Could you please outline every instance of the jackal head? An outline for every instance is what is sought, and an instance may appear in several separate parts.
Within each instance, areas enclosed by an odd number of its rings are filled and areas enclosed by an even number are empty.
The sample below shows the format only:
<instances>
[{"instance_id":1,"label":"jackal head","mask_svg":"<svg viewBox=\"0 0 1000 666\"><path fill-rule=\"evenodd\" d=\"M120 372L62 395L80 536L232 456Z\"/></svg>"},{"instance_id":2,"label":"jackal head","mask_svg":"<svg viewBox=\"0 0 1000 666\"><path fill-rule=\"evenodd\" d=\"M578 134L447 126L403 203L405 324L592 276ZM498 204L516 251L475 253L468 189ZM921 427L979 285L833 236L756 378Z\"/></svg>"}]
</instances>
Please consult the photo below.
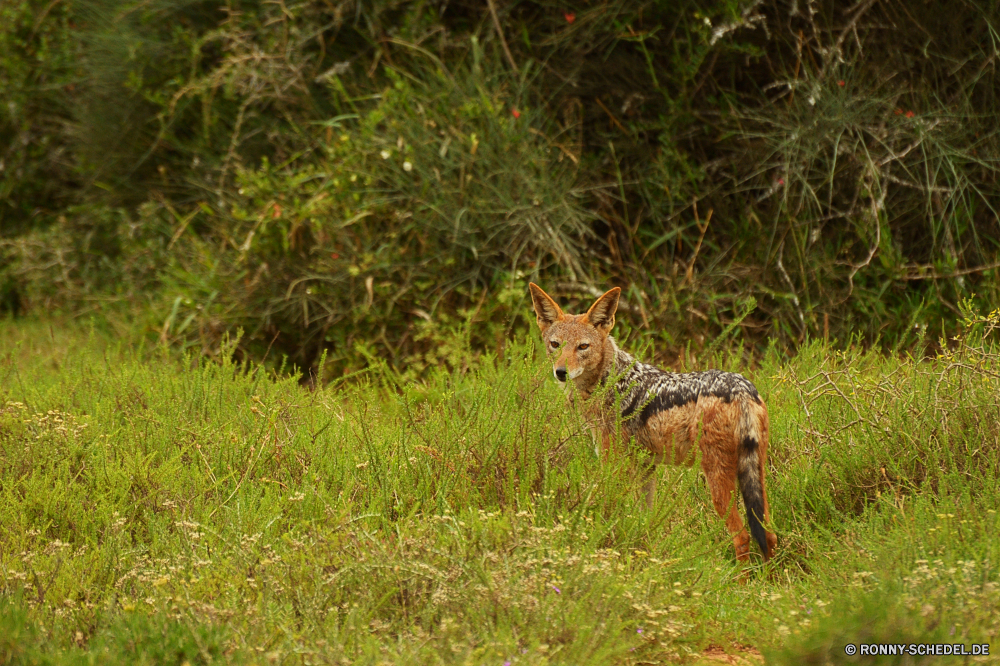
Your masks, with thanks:
<instances>
[{"instance_id":1,"label":"jackal head","mask_svg":"<svg viewBox=\"0 0 1000 666\"><path fill-rule=\"evenodd\" d=\"M614 348L608 336L614 325L621 290L617 286L599 297L585 314L575 315L566 314L553 299L534 283L529 284L534 309L545 347L553 363L553 373L561 384L573 379L577 387L589 393L613 358Z\"/></svg>"}]
</instances>

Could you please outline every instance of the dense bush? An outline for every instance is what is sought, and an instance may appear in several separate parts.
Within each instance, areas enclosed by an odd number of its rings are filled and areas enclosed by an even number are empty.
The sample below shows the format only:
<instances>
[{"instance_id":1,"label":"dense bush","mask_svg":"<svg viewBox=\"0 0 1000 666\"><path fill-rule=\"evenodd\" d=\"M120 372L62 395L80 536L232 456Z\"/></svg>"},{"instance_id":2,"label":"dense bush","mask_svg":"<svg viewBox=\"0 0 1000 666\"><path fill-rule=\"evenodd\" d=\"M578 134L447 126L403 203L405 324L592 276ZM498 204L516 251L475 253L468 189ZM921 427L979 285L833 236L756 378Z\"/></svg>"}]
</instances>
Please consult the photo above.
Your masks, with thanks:
<instances>
[{"instance_id":1,"label":"dense bush","mask_svg":"<svg viewBox=\"0 0 1000 666\"><path fill-rule=\"evenodd\" d=\"M213 353L226 332L244 327L243 351L310 365L327 349L336 372L359 367L374 355L413 369L447 360L450 341L474 336L477 348L497 348L511 326L526 325L523 283L534 277L571 302L613 283L624 285L630 323L653 334L667 358L693 338L695 349L739 318L751 295L759 306L738 328L751 344L861 333L866 341L908 347L955 317L960 299L1000 300L997 159L996 5L983 2L930 2L914 8L871 0L846 8L835 2L605 2L565 7L538 1L482 7L479 3L208 3L171 0L125 4L89 0L69 4L24 2L8 7L0 34L0 77L14 93L0 135L11 140L0 182L6 200L0 211L0 290L5 308L138 306L151 336Z\"/></svg>"},{"instance_id":2,"label":"dense bush","mask_svg":"<svg viewBox=\"0 0 1000 666\"><path fill-rule=\"evenodd\" d=\"M67 7L59 2L51 5L24 1L6 2L0 7L0 88L3 92L4 105L0 112L0 239L24 232L49 221L70 201L75 184L65 123L70 119L68 89L74 86L73 71L74 43L70 33Z\"/></svg>"}]
</instances>

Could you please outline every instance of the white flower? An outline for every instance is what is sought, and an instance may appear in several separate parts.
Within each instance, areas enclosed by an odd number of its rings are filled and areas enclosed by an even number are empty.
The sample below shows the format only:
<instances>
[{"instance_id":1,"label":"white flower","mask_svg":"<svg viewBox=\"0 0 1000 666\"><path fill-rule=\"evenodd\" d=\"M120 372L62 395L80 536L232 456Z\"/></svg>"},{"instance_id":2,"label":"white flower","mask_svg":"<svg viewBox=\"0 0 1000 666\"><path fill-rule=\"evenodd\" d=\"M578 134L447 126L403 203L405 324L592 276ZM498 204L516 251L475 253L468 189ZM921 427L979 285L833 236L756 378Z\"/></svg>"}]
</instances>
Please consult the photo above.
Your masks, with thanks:
<instances>
[{"instance_id":1,"label":"white flower","mask_svg":"<svg viewBox=\"0 0 1000 666\"><path fill-rule=\"evenodd\" d=\"M392 154L387 150L383 150L379 153L384 160L389 158Z\"/></svg>"},{"instance_id":2,"label":"white flower","mask_svg":"<svg viewBox=\"0 0 1000 666\"><path fill-rule=\"evenodd\" d=\"M403 166L404 171L409 172L411 171L413 167L412 163L408 161L404 161Z\"/></svg>"}]
</instances>

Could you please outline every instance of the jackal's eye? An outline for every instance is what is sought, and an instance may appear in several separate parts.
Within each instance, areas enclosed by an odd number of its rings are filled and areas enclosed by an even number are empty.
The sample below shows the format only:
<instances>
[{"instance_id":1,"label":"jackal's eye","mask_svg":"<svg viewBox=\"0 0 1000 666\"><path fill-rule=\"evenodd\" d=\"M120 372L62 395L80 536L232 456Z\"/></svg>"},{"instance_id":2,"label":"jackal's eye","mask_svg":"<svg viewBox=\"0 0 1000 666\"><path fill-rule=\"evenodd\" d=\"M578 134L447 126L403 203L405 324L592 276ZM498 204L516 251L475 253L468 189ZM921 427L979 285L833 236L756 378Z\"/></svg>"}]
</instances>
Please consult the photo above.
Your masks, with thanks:
<instances>
[{"instance_id":1,"label":"jackal's eye","mask_svg":"<svg viewBox=\"0 0 1000 666\"><path fill-rule=\"evenodd\" d=\"M550 340L549 344L552 349L558 349L560 345L559 341L554 340Z\"/></svg>"},{"instance_id":2,"label":"jackal's eye","mask_svg":"<svg viewBox=\"0 0 1000 666\"><path fill-rule=\"evenodd\" d=\"M587 343L583 343L578 346L578 350L585 350L589 348L591 344Z\"/></svg>"}]
</instances>

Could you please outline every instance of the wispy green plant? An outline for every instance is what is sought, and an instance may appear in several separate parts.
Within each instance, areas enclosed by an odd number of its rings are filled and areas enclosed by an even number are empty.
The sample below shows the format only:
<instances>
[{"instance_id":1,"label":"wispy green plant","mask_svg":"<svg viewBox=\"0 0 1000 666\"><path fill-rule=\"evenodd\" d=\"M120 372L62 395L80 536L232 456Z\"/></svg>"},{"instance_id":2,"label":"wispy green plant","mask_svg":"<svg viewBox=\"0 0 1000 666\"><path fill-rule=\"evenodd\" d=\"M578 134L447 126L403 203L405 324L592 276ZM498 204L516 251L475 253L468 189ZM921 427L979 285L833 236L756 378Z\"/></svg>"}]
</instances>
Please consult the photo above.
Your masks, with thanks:
<instances>
[{"instance_id":1,"label":"wispy green plant","mask_svg":"<svg viewBox=\"0 0 1000 666\"><path fill-rule=\"evenodd\" d=\"M482 50L473 39L470 61L448 69L389 70L390 84L375 103L322 124L327 138L320 160L308 166L296 163L235 170L238 191L227 195L226 206L191 211L196 223L212 231L182 241L177 254L187 251L164 294L174 305L163 327L165 340L181 340L198 330L202 344L214 348L221 333L241 325L248 331L246 342L263 349L273 344L303 365L311 365L325 348L340 369L367 356L386 358L401 371L420 372L432 362L442 344L448 344L450 321L518 316L496 298L499 290L524 286L524 278L551 267L577 279L585 279L590 263L583 255L593 217L581 204L582 192L575 187L575 165L549 136L554 130L533 106L543 103L520 81L482 64ZM191 317L190 328L177 326Z\"/></svg>"}]
</instances>

